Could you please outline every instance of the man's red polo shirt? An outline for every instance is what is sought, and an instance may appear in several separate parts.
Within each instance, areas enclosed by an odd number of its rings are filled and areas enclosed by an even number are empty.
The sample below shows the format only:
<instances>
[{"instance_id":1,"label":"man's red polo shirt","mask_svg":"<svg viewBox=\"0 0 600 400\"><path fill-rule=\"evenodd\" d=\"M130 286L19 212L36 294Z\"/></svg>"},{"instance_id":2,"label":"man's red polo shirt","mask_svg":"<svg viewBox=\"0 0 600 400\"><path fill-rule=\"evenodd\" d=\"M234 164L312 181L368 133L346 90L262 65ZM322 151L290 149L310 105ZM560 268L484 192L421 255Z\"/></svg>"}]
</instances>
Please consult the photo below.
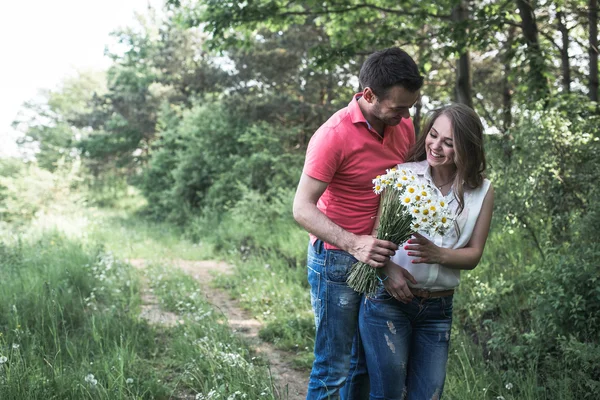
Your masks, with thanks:
<instances>
[{"instance_id":1,"label":"man's red polo shirt","mask_svg":"<svg viewBox=\"0 0 600 400\"><path fill-rule=\"evenodd\" d=\"M318 209L335 223L344 229L355 234L371 234L375 217L379 206L379 196L374 193L372 181L376 176L404 161L408 151L415 141L414 127L411 119L404 119L396 126L386 126L383 138L368 124L361 111L357 100L361 97L362 93L355 95L347 107L338 111L316 131L309 143L303 172L313 178L329 184L317 204ZM336 249L332 245L325 243L326 249ZM312 242L317 239L311 234Z\"/></svg>"}]
</instances>

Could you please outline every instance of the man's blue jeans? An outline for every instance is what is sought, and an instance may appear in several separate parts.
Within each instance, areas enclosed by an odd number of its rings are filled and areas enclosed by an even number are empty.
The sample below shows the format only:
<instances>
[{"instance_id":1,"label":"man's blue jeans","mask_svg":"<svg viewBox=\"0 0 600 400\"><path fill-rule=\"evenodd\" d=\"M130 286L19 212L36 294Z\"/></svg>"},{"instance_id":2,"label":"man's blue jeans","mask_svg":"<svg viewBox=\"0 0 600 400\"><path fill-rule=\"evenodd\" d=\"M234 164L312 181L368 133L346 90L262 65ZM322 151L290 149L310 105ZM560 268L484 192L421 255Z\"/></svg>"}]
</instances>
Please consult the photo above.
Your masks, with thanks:
<instances>
[{"instance_id":1,"label":"man's blue jeans","mask_svg":"<svg viewBox=\"0 0 600 400\"><path fill-rule=\"evenodd\" d=\"M307 399L311 400L332 399L360 400L368 398L368 377L366 373L364 359L358 335L358 317L362 296L347 285L346 279L352 266L357 260L348 253L340 250L326 250L322 241L318 240L313 244L309 243L307 260L308 272L308 281L311 287L311 301L315 316L316 331L314 352L315 358L310 377Z\"/></svg>"},{"instance_id":2,"label":"man's blue jeans","mask_svg":"<svg viewBox=\"0 0 600 400\"><path fill-rule=\"evenodd\" d=\"M359 328L369 373L371 400L418 400L441 399L444 385L452 320L452 296L427 299L415 296L410 303L404 304L396 300L380 285L377 295L363 302L359 318Z\"/></svg>"}]
</instances>

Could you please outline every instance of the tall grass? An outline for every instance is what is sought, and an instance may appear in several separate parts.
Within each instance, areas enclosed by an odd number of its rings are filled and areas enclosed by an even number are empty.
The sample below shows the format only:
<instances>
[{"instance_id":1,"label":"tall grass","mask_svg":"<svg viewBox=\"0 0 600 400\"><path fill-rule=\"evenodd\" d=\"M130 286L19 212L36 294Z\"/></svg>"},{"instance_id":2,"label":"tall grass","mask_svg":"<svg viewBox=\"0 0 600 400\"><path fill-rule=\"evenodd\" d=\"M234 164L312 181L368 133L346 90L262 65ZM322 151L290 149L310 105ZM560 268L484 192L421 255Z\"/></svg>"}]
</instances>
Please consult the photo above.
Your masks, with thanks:
<instances>
[{"instance_id":1,"label":"tall grass","mask_svg":"<svg viewBox=\"0 0 600 400\"><path fill-rule=\"evenodd\" d=\"M274 398L268 370L260 365L254 366L248 350L243 343L234 339L226 326L215 322L215 317L196 320L182 314L181 323L174 327L153 326L140 319L140 284L136 271L99 245L91 247L55 232L19 240L5 240L0 246L0 270L4 279L0 289L0 366L0 391L2 399L38 399L49 398L72 399L103 399L236 398ZM197 308L210 315L210 307L201 301L197 290L188 281L186 289L178 292L182 299L190 293L197 293ZM227 379L219 381L220 374ZM184 279L174 276L173 281Z\"/></svg>"}]
</instances>

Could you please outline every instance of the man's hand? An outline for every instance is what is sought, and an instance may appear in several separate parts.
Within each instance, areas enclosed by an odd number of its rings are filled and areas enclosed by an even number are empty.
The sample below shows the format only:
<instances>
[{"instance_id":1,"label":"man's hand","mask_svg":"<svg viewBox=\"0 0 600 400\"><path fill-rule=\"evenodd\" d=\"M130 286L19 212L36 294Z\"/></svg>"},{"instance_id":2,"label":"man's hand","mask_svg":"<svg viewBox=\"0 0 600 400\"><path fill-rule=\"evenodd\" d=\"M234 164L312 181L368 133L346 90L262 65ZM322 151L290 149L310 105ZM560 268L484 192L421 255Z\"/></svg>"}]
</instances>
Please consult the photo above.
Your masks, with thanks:
<instances>
[{"instance_id":1,"label":"man's hand","mask_svg":"<svg viewBox=\"0 0 600 400\"><path fill-rule=\"evenodd\" d=\"M386 291L397 300L405 304L410 302L414 296L410 290L408 283L409 281L414 284L418 284L413 276L405 269L398 265L390 261L389 260L381 270L381 271L388 278L382 278Z\"/></svg>"},{"instance_id":2,"label":"man's hand","mask_svg":"<svg viewBox=\"0 0 600 400\"><path fill-rule=\"evenodd\" d=\"M394 255L398 247L397 245L389 241L381 240L369 235L362 235L354 237L348 250L348 252L358 259L360 261L366 263L375 268L379 268L383 267L390 257Z\"/></svg>"}]
</instances>

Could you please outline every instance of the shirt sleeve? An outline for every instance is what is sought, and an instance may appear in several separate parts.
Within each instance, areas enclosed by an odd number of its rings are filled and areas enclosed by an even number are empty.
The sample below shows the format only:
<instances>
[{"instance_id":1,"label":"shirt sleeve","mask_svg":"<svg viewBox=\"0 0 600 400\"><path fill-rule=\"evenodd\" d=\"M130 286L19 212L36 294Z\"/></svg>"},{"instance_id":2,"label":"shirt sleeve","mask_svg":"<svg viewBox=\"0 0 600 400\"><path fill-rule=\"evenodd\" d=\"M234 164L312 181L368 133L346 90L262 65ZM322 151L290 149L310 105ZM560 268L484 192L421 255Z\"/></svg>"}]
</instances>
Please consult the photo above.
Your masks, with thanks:
<instances>
[{"instance_id":1,"label":"shirt sleeve","mask_svg":"<svg viewBox=\"0 0 600 400\"><path fill-rule=\"evenodd\" d=\"M331 127L323 126L314 134L309 143L307 150L303 173L315 179L325 182L330 183L341 165L343 158L343 147L336 129Z\"/></svg>"},{"instance_id":2,"label":"shirt sleeve","mask_svg":"<svg viewBox=\"0 0 600 400\"><path fill-rule=\"evenodd\" d=\"M410 149L415 145L416 141L416 135L414 125L411 118L411 123L408 125L410 126L409 133L409 139L408 137L409 145L409 149Z\"/></svg>"},{"instance_id":3,"label":"shirt sleeve","mask_svg":"<svg viewBox=\"0 0 600 400\"><path fill-rule=\"evenodd\" d=\"M406 120L406 124L405 125L407 134L404 136L406 136L406 140L408 144L408 148L409 150L413 147L416 142L416 137L414 125L412 118Z\"/></svg>"}]
</instances>

